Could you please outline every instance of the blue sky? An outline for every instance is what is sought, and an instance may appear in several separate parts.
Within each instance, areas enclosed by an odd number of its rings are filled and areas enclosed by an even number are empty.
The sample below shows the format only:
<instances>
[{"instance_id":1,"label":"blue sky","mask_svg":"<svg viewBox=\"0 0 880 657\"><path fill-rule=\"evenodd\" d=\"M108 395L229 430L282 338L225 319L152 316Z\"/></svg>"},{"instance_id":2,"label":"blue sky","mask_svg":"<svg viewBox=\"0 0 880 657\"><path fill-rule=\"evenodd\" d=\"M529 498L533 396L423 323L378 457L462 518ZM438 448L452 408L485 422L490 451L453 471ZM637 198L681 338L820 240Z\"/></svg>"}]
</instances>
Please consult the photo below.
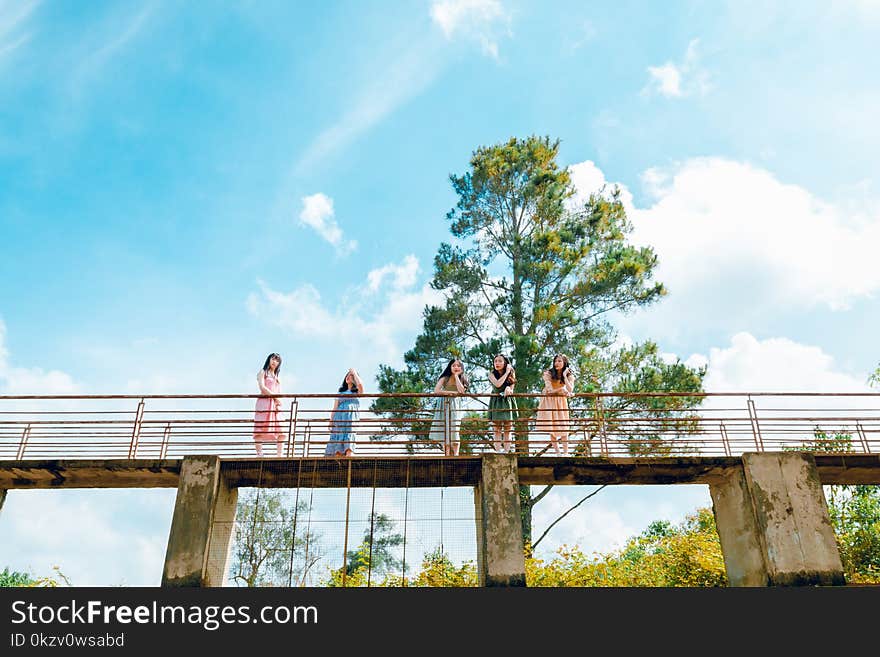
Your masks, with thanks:
<instances>
[{"instance_id":1,"label":"blue sky","mask_svg":"<svg viewBox=\"0 0 880 657\"><path fill-rule=\"evenodd\" d=\"M463 172L474 148L516 136L547 134L561 140L561 163L571 167L582 194L607 181L624 187L637 242L654 245L670 295L660 305L620 321L623 339L656 339L664 352L709 365L707 388L714 390L865 390L867 374L879 362L876 248L880 239L880 75L876 65L880 4L874 0L827 2L555 2L496 0L307 3L269 2L125 2L58 3L0 0L0 392L150 393L251 392L255 372L270 350L283 353L287 392L328 391L352 365L371 383L379 362L397 364L419 329L434 252L448 234L444 217L455 201L447 175ZM76 584L157 583L173 495L125 493L132 522L115 524L106 493L55 492L51 505L38 504L37 494L12 493L0 517L0 563L47 573L50 563L62 562ZM709 498L700 486L672 490L606 489L554 530L557 539L600 550L661 515L675 520ZM86 508L119 544L145 545L141 561L99 552L65 553L65 542L41 541L22 529L29 514L68 514ZM547 524L577 491L549 495L535 522ZM93 565L116 560L104 576Z\"/></svg>"}]
</instances>

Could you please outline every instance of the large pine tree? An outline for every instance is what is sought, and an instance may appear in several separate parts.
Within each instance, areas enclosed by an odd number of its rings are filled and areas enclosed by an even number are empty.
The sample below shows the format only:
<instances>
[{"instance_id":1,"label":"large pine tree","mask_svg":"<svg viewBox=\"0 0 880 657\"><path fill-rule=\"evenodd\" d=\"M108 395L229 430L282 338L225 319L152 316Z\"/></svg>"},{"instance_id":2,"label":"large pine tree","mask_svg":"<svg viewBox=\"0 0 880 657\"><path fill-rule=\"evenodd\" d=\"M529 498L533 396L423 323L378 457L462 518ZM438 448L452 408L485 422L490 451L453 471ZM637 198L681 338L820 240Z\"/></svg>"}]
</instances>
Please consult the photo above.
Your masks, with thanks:
<instances>
[{"instance_id":1,"label":"large pine tree","mask_svg":"<svg viewBox=\"0 0 880 657\"><path fill-rule=\"evenodd\" d=\"M615 349L616 333L611 317L655 303L667 293L662 283L653 280L658 258L651 247L636 247L626 241L631 228L618 190L596 190L581 206L572 206L576 191L568 170L557 163L559 142L546 137L531 137L478 148L471 157L469 171L449 178L459 201L447 215L454 243L442 243L434 260L435 270L432 286L444 294L444 305L425 307L423 330L404 357L404 370L381 365L378 380L381 393L431 392L437 377L451 355L460 357L474 381L488 391L486 373L496 353L510 354L517 372L516 392L540 392L542 370L548 368L554 353L567 353L578 375L575 392L635 392L652 391L701 392L705 370L663 361L653 341ZM637 404L654 413L674 417L677 410L695 402L695 398L667 397L618 402L602 409L603 416L612 419L624 404ZM423 404L420 398L401 400L381 398L373 408L388 415L409 416ZM532 498L529 487L521 488L524 542L531 542L531 508L549 489ZM658 448L660 440L634 440L633 453ZM526 416L536 400L523 399Z\"/></svg>"}]
</instances>

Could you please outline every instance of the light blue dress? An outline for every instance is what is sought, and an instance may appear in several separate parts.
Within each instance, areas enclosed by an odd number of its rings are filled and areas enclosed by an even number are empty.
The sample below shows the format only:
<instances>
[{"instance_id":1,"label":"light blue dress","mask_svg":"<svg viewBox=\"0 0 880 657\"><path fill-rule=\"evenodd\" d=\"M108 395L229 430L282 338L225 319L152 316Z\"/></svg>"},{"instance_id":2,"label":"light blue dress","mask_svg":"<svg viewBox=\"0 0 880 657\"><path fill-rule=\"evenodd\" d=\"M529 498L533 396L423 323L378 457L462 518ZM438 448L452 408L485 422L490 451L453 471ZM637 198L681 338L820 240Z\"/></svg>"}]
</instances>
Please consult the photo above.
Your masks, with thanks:
<instances>
[{"instance_id":1,"label":"light blue dress","mask_svg":"<svg viewBox=\"0 0 880 657\"><path fill-rule=\"evenodd\" d=\"M332 456L338 452L344 454L349 449L354 451L355 436L354 423L359 420L359 399L351 396L353 392L346 390L341 393L337 408L331 416L330 436L325 451L325 456Z\"/></svg>"}]
</instances>

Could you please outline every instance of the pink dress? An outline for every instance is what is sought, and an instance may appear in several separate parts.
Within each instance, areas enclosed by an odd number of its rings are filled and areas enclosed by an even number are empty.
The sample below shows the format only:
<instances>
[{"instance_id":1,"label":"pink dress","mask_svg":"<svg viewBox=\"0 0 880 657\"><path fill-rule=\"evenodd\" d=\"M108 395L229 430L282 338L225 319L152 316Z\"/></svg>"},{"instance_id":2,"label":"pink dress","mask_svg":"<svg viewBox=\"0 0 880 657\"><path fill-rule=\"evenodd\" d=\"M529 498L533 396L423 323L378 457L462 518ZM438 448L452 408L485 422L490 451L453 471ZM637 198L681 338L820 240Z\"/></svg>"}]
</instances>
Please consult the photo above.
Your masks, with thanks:
<instances>
[{"instance_id":1,"label":"pink dress","mask_svg":"<svg viewBox=\"0 0 880 657\"><path fill-rule=\"evenodd\" d=\"M259 397L256 402L254 424L254 440L259 441L276 441L281 431L280 424L274 398L266 397ZM280 383L273 373L267 371L264 376L264 386L273 393L280 392Z\"/></svg>"}]
</instances>

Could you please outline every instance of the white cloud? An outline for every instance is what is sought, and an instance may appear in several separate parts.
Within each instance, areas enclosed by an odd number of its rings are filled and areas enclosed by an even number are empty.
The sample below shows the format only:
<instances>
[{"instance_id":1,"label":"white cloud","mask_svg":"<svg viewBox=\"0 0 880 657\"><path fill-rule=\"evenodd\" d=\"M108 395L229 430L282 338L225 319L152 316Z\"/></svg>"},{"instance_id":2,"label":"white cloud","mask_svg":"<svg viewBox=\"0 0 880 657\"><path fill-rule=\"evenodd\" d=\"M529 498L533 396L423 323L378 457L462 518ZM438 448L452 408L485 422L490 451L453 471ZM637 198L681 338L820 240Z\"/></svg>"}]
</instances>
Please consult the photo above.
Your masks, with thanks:
<instances>
[{"instance_id":1,"label":"white cloud","mask_svg":"<svg viewBox=\"0 0 880 657\"><path fill-rule=\"evenodd\" d=\"M302 198L302 208L299 215L300 224L311 227L324 239L333 246L339 255L345 255L357 249L357 242L353 240L343 240L343 232L336 222L333 200L321 192Z\"/></svg>"},{"instance_id":2,"label":"white cloud","mask_svg":"<svg viewBox=\"0 0 880 657\"><path fill-rule=\"evenodd\" d=\"M376 292L387 277L391 277L393 288L399 290L411 287L415 284L417 275L419 271L419 266L418 259L413 255L408 255L400 265L390 263L369 272L367 278L367 289L371 292Z\"/></svg>"},{"instance_id":3,"label":"white cloud","mask_svg":"<svg viewBox=\"0 0 880 657\"><path fill-rule=\"evenodd\" d=\"M772 306L776 310L796 307L811 308L821 304L834 310L845 309L855 300L871 296L880 286L880 272L875 265L876 245L880 243L880 215L867 213L853 214L814 196L803 187L782 183L772 173L748 164L717 158L700 158L666 170L650 169L644 176L645 186L656 200L649 208L633 210L634 241L653 246L659 255L658 276L690 309L676 303L677 309L689 315L707 312L701 301L725 307L730 317Z\"/></svg>"},{"instance_id":4,"label":"white cloud","mask_svg":"<svg viewBox=\"0 0 880 657\"><path fill-rule=\"evenodd\" d=\"M142 490L68 490L11 491L0 517L0 532L5 538L0 544L0 564L38 576L53 575L52 566L57 565L74 586L156 586L160 584L176 489Z\"/></svg>"},{"instance_id":5,"label":"white cloud","mask_svg":"<svg viewBox=\"0 0 880 657\"><path fill-rule=\"evenodd\" d=\"M580 207L588 200L590 195L599 191L607 184L606 193L616 185L607 181L603 172L592 161L588 160L567 167L576 192L568 201L568 206L572 209ZM632 195L625 186L617 184L621 194L621 201L628 213L633 209Z\"/></svg>"},{"instance_id":6,"label":"white cloud","mask_svg":"<svg viewBox=\"0 0 880 657\"><path fill-rule=\"evenodd\" d=\"M710 89L709 74L700 66L699 39L693 39L689 44L682 60L676 63L668 61L658 66L651 66L647 68L650 78L649 82L642 91L643 95L657 93L668 98L678 98L694 95L705 95Z\"/></svg>"},{"instance_id":7,"label":"white cloud","mask_svg":"<svg viewBox=\"0 0 880 657\"><path fill-rule=\"evenodd\" d=\"M687 362L691 365L708 364L708 371L704 382L707 392L869 392L865 376L856 377L838 370L832 357L816 346L802 344L783 337L777 337L759 340L749 333L742 332L732 336L729 347L710 348L708 357L697 354L690 357Z\"/></svg>"},{"instance_id":8,"label":"white cloud","mask_svg":"<svg viewBox=\"0 0 880 657\"><path fill-rule=\"evenodd\" d=\"M695 158L672 166L651 168L642 173L642 184L650 202L637 207L627 187L619 184L622 200L634 227L632 243L653 247L659 259L655 277L669 288L670 296L649 312L653 332L674 335L708 326L727 331L748 329L751 321L766 314L826 307L835 311L847 309L854 302L872 297L880 287L880 271L874 266L876 247L880 242L880 203L868 197L829 204L800 186L783 183L770 172L752 164L717 158ZM577 192L570 204L577 205L609 181L591 160L569 166ZM641 316L623 319L621 327L628 331L628 322L646 321Z\"/></svg>"},{"instance_id":9,"label":"white cloud","mask_svg":"<svg viewBox=\"0 0 880 657\"><path fill-rule=\"evenodd\" d=\"M499 39L502 34L510 34L511 16L499 0L434 0L430 12L432 20L439 26L446 38L450 40L460 35L475 41L480 44L483 53L497 60L499 56Z\"/></svg>"},{"instance_id":10,"label":"white cloud","mask_svg":"<svg viewBox=\"0 0 880 657\"><path fill-rule=\"evenodd\" d=\"M0 318L0 394L9 395L39 394L50 395L78 394L80 387L69 374L56 370L46 371L39 367L26 368L20 367L13 367L10 362L8 350L6 346L6 325Z\"/></svg>"},{"instance_id":11,"label":"white cloud","mask_svg":"<svg viewBox=\"0 0 880 657\"><path fill-rule=\"evenodd\" d=\"M330 351L332 362L344 372L347 363L353 363L360 371L365 382L370 378L370 368L376 368L379 363L400 364L407 340L411 340L420 329L424 305L439 303L443 295L426 284L419 288L415 285L419 260L408 255L401 263L388 265L372 270L362 284L349 291L339 304L327 304L315 286L305 283L287 293L274 290L259 280L260 291L249 296L246 303L249 313L285 330L293 338L309 340L311 344L324 343ZM305 386L328 385L325 381L316 382L303 377ZM312 349L311 357L320 350Z\"/></svg>"}]
</instances>

